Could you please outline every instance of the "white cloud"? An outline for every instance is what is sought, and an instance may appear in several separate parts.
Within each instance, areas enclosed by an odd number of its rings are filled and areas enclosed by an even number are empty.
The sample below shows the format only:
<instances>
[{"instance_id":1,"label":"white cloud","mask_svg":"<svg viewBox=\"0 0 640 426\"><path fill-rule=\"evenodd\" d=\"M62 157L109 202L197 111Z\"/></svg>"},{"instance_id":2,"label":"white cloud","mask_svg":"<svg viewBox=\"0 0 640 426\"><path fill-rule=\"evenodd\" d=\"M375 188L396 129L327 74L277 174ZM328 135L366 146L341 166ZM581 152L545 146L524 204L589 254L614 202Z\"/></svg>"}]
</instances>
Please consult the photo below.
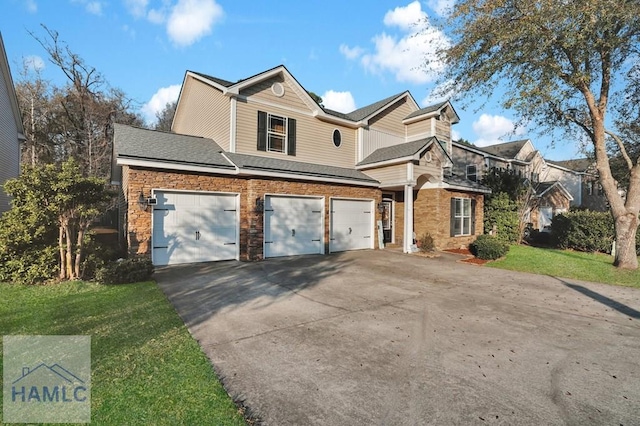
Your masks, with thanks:
<instances>
[{"instance_id":1,"label":"white cloud","mask_svg":"<svg viewBox=\"0 0 640 426\"><path fill-rule=\"evenodd\" d=\"M165 22L166 18L165 12L163 10L159 9L150 9L147 15L147 19L151 22L155 24L161 24Z\"/></svg>"},{"instance_id":2,"label":"white cloud","mask_svg":"<svg viewBox=\"0 0 640 426\"><path fill-rule=\"evenodd\" d=\"M40 56L36 55L30 55L23 58L23 64L28 70L32 72L36 72L41 70L45 68L45 62Z\"/></svg>"},{"instance_id":3,"label":"white cloud","mask_svg":"<svg viewBox=\"0 0 640 426\"><path fill-rule=\"evenodd\" d=\"M85 7L87 11L88 12L95 15L102 15L102 4L98 1L91 1L93 2L88 2Z\"/></svg>"},{"instance_id":4,"label":"white cloud","mask_svg":"<svg viewBox=\"0 0 640 426\"><path fill-rule=\"evenodd\" d=\"M211 32L213 25L220 21L224 15L222 7L213 0L178 0L177 4L173 7L167 22L167 32L171 40L178 46L187 46L192 44Z\"/></svg>"},{"instance_id":5,"label":"white cloud","mask_svg":"<svg viewBox=\"0 0 640 426\"><path fill-rule=\"evenodd\" d=\"M461 138L461 134L455 129L452 129L451 132L451 138L453 141L457 141Z\"/></svg>"},{"instance_id":6,"label":"white cloud","mask_svg":"<svg viewBox=\"0 0 640 426\"><path fill-rule=\"evenodd\" d=\"M358 46L351 48L347 45L342 43L339 47L339 49L340 53L344 55L347 59L352 60L353 60L359 57L364 53L364 49Z\"/></svg>"},{"instance_id":7,"label":"white cloud","mask_svg":"<svg viewBox=\"0 0 640 426\"><path fill-rule=\"evenodd\" d=\"M146 13L146 9L150 0L125 0L125 6L130 13L134 16L138 18L145 17Z\"/></svg>"},{"instance_id":8,"label":"white cloud","mask_svg":"<svg viewBox=\"0 0 640 426\"><path fill-rule=\"evenodd\" d=\"M38 10L38 6L35 0L26 0L25 3L28 12L32 13L36 13Z\"/></svg>"},{"instance_id":9,"label":"white cloud","mask_svg":"<svg viewBox=\"0 0 640 426\"><path fill-rule=\"evenodd\" d=\"M515 123L511 120L503 116L497 115L482 114L479 119L473 122L472 127L478 138L474 143L476 146L483 147L503 142L499 139L512 133L513 134L518 135L523 133L524 129L516 127Z\"/></svg>"},{"instance_id":10,"label":"white cloud","mask_svg":"<svg viewBox=\"0 0 640 426\"><path fill-rule=\"evenodd\" d=\"M332 90L328 90L321 96L322 98L324 107L340 112L347 113L352 111L356 109L355 101L352 95L349 91L343 92L337 92Z\"/></svg>"},{"instance_id":11,"label":"white cloud","mask_svg":"<svg viewBox=\"0 0 640 426\"><path fill-rule=\"evenodd\" d=\"M444 64L437 59L436 53L439 49L451 45L448 37L429 22L427 13L422 10L421 2L415 1L404 7L398 7L386 13L383 21L390 31L399 28L400 34L383 32L374 36L372 40L375 46L374 53L362 54L361 63L366 70L374 74L392 73L397 81L421 84L432 82L440 75L444 68ZM340 50L345 56L353 50L342 44Z\"/></svg>"},{"instance_id":12,"label":"white cloud","mask_svg":"<svg viewBox=\"0 0 640 426\"><path fill-rule=\"evenodd\" d=\"M427 3L428 7L439 15L439 16L444 17L448 16L451 12L454 4L454 0L429 0Z\"/></svg>"},{"instance_id":13,"label":"white cloud","mask_svg":"<svg viewBox=\"0 0 640 426\"><path fill-rule=\"evenodd\" d=\"M156 121L156 114L164 109L167 103L170 103L177 100L179 96L181 85L173 85L161 88L155 93L147 103L142 106L141 112L146 122L151 123Z\"/></svg>"}]
</instances>

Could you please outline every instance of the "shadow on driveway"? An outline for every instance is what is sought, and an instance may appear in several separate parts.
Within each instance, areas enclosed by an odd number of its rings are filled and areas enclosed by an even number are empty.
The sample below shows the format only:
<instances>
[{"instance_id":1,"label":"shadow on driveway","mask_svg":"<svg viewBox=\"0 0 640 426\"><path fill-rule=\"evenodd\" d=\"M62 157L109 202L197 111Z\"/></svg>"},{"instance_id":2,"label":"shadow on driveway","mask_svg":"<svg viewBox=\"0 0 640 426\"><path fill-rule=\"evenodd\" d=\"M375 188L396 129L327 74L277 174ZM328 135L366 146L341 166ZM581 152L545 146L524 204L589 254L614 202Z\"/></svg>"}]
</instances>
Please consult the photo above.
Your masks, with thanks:
<instances>
[{"instance_id":1,"label":"shadow on driveway","mask_svg":"<svg viewBox=\"0 0 640 426\"><path fill-rule=\"evenodd\" d=\"M563 285L584 295L613 309L632 318L640 319L640 312L624 304L589 289L580 285L569 283L562 280L558 279Z\"/></svg>"}]
</instances>

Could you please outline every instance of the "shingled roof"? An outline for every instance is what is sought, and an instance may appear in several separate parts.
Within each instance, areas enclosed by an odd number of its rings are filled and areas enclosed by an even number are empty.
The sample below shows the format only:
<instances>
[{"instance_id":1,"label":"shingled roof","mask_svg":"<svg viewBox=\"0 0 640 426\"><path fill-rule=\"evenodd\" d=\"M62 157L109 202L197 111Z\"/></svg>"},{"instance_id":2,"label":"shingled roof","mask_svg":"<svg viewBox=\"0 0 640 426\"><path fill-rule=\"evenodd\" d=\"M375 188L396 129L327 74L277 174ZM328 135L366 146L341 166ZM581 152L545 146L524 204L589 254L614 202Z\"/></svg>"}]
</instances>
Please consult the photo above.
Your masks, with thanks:
<instances>
[{"instance_id":1,"label":"shingled roof","mask_svg":"<svg viewBox=\"0 0 640 426\"><path fill-rule=\"evenodd\" d=\"M445 105L446 105L448 101L444 101L434 105L428 106L426 107L413 112L406 116L405 119L409 119L415 117L425 114L428 114L437 111Z\"/></svg>"},{"instance_id":2,"label":"shingled roof","mask_svg":"<svg viewBox=\"0 0 640 426\"><path fill-rule=\"evenodd\" d=\"M477 182L472 181L464 177L459 176L455 175L445 176L444 175L443 180L446 184L457 187L467 188L472 191L477 192L487 193L487 194L491 193L491 189Z\"/></svg>"},{"instance_id":3,"label":"shingled roof","mask_svg":"<svg viewBox=\"0 0 640 426\"><path fill-rule=\"evenodd\" d=\"M554 161L546 160L549 164L555 165L571 170L578 172L585 172L594 165L595 160L587 158L581 158L579 159L575 159L560 161Z\"/></svg>"},{"instance_id":4,"label":"shingled roof","mask_svg":"<svg viewBox=\"0 0 640 426\"><path fill-rule=\"evenodd\" d=\"M211 139L159 131L144 129L126 125L114 124L114 146L117 157L122 158L156 161L230 169L235 169L233 165L221 155L222 149L216 142Z\"/></svg>"},{"instance_id":5,"label":"shingled roof","mask_svg":"<svg viewBox=\"0 0 640 426\"><path fill-rule=\"evenodd\" d=\"M426 147L430 143L438 140L434 137L427 138L391 146L377 149L358 164L358 166L362 166L400 158L409 157L415 155Z\"/></svg>"},{"instance_id":6,"label":"shingled roof","mask_svg":"<svg viewBox=\"0 0 640 426\"><path fill-rule=\"evenodd\" d=\"M519 141L514 141L482 147L475 147L475 148L493 155L501 157L508 159L514 159L523 147L529 140L517 140Z\"/></svg>"}]
</instances>

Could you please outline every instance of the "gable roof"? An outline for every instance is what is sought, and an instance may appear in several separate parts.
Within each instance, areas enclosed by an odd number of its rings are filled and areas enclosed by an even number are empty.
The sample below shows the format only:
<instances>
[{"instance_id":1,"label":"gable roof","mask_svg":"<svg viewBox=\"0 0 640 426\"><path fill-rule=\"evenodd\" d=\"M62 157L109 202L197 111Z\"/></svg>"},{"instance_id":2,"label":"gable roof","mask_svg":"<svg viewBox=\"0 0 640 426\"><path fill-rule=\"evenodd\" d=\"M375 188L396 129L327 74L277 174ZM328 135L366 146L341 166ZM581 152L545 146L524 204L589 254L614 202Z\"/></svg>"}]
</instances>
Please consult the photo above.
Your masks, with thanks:
<instances>
[{"instance_id":1,"label":"gable roof","mask_svg":"<svg viewBox=\"0 0 640 426\"><path fill-rule=\"evenodd\" d=\"M579 172L587 172L594 164L594 160L587 158L582 158L578 159L573 159L561 161L544 160L548 163L574 171Z\"/></svg>"},{"instance_id":2,"label":"gable roof","mask_svg":"<svg viewBox=\"0 0 640 426\"><path fill-rule=\"evenodd\" d=\"M425 139L421 139L414 141L381 148L376 150L356 165L359 166L364 166L388 161L401 158L412 157L419 153L430 144L438 139L434 137L430 137Z\"/></svg>"},{"instance_id":3,"label":"gable roof","mask_svg":"<svg viewBox=\"0 0 640 426\"><path fill-rule=\"evenodd\" d=\"M228 174L238 174L281 177L294 178L357 184L377 187L379 182L359 171L352 169L250 155L224 152L218 144L212 139L180 134L144 129L128 125L114 124L114 158L119 165L135 165L151 167L208 172L218 172Z\"/></svg>"},{"instance_id":4,"label":"gable roof","mask_svg":"<svg viewBox=\"0 0 640 426\"><path fill-rule=\"evenodd\" d=\"M166 132L151 130L120 124L114 124L114 150L117 157L136 160L146 160L178 164L211 167L226 169L236 168L221 154L222 150L220 146L211 139Z\"/></svg>"},{"instance_id":5,"label":"gable roof","mask_svg":"<svg viewBox=\"0 0 640 426\"><path fill-rule=\"evenodd\" d=\"M10 69L2 36L0 32L0 74L1 74L8 92L9 101L12 113L18 132L19 139L24 140L25 138L24 133L24 129L14 84L12 78Z\"/></svg>"},{"instance_id":6,"label":"gable roof","mask_svg":"<svg viewBox=\"0 0 640 426\"><path fill-rule=\"evenodd\" d=\"M428 106L413 112L406 116L403 121L416 121L414 119L423 116L429 116L436 112L440 112L442 110L446 107L450 108L454 115L454 119L452 121L453 124L457 123L461 120L449 100L432 105Z\"/></svg>"},{"instance_id":7,"label":"gable roof","mask_svg":"<svg viewBox=\"0 0 640 426\"><path fill-rule=\"evenodd\" d=\"M405 91L400 93L393 95L379 101L373 103L364 107L360 108L348 113L342 113L328 109L324 109L328 114L345 117L350 120L355 122L363 120L368 117L376 113L398 100L409 92Z\"/></svg>"},{"instance_id":8,"label":"gable roof","mask_svg":"<svg viewBox=\"0 0 640 426\"><path fill-rule=\"evenodd\" d=\"M557 188L562 192L563 192L567 199L572 200L574 199L570 193L564 186L561 182L557 181L548 181L546 182L541 182L536 185L534 189L537 197L541 197L552 189Z\"/></svg>"},{"instance_id":9,"label":"gable roof","mask_svg":"<svg viewBox=\"0 0 640 426\"><path fill-rule=\"evenodd\" d=\"M509 142L482 147L474 147L477 149L499 157L502 157L508 159L514 159L524 146L529 140L518 140Z\"/></svg>"},{"instance_id":10,"label":"gable roof","mask_svg":"<svg viewBox=\"0 0 640 426\"><path fill-rule=\"evenodd\" d=\"M471 191L472 192L478 192L488 194L492 192L490 188L479 183L470 180L465 177L454 175L446 176L446 174L443 178L443 182L449 186L454 188L458 188Z\"/></svg>"}]
</instances>

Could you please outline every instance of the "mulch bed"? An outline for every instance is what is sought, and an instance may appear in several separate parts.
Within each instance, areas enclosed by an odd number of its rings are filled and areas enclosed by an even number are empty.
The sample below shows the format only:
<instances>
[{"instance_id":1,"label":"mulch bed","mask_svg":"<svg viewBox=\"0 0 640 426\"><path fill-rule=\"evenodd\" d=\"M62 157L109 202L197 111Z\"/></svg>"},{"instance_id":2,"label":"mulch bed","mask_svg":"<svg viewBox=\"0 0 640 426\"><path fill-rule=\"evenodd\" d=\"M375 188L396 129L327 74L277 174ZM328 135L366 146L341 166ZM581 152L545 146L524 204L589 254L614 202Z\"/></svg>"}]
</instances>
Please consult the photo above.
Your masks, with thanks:
<instances>
[{"instance_id":1,"label":"mulch bed","mask_svg":"<svg viewBox=\"0 0 640 426\"><path fill-rule=\"evenodd\" d=\"M461 248L463 249L453 249L445 250L446 252L469 256L466 258L459 261L461 262L471 264L479 265L483 265L488 262L487 260L479 259L473 256L471 252L467 249L465 248Z\"/></svg>"}]
</instances>

